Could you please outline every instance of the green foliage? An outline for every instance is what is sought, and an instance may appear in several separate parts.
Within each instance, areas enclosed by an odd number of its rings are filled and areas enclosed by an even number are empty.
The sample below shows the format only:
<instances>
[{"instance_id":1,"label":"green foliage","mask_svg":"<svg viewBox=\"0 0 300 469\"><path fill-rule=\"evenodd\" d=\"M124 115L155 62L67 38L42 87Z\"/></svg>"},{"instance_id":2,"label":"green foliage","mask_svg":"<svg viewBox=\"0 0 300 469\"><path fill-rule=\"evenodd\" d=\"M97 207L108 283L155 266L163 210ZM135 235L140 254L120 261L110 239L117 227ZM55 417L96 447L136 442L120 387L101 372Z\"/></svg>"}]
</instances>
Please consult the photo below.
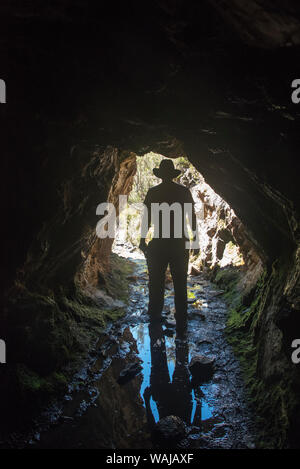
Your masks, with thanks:
<instances>
[{"instance_id":1,"label":"green foliage","mask_svg":"<svg viewBox=\"0 0 300 469\"><path fill-rule=\"evenodd\" d=\"M137 169L132 190L129 197L129 203L139 202L143 202L148 191L151 186L157 185L160 181L153 173L153 168L158 167L161 161L164 157L160 155L151 152L141 157L137 157Z\"/></svg>"},{"instance_id":2,"label":"green foliage","mask_svg":"<svg viewBox=\"0 0 300 469\"><path fill-rule=\"evenodd\" d=\"M241 293L238 288L238 284L240 277L240 271L235 267L227 267L223 268L218 268L215 276L214 281L221 289L225 290L224 297L228 304L233 308L237 308L241 305L242 299Z\"/></svg>"},{"instance_id":3,"label":"green foliage","mask_svg":"<svg viewBox=\"0 0 300 469\"><path fill-rule=\"evenodd\" d=\"M129 198L129 203L143 202L150 187L158 184L162 181L153 174L153 168L158 167L164 156L151 152L141 157L137 157L137 171L134 179L134 183ZM199 181L201 177L195 167L191 164L187 158L183 157L172 159L176 168L181 170L182 172L176 180L178 183L182 177L189 171L190 177L195 181L195 185Z\"/></svg>"},{"instance_id":4,"label":"green foliage","mask_svg":"<svg viewBox=\"0 0 300 469\"><path fill-rule=\"evenodd\" d=\"M111 254L110 261L111 266L111 270L106 277L106 284L108 292L110 295L123 301L124 302L128 302L128 291L129 285L127 277L133 272L133 264L128 260L116 255L117 254Z\"/></svg>"},{"instance_id":5,"label":"green foliage","mask_svg":"<svg viewBox=\"0 0 300 469\"><path fill-rule=\"evenodd\" d=\"M58 393L66 392L68 382L67 378L63 373L55 372L46 377L42 377L30 369L24 364L17 365L16 375L21 399L27 401L33 399L38 399L38 402L42 403L44 397L48 397L50 395L55 395Z\"/></svg>"}]
</instances>

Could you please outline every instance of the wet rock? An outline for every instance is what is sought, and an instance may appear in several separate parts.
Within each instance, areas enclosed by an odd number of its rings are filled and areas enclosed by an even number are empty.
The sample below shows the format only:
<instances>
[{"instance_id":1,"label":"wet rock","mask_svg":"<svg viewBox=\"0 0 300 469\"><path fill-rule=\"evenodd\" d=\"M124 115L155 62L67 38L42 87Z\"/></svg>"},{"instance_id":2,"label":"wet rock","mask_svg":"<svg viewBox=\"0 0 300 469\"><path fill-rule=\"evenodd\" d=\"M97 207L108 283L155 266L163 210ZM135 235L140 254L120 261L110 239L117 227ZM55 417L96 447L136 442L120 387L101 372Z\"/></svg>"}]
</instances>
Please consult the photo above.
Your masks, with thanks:
<instances>
[{"instance_id":1,"label":"wet rock","mask_svg":"<svg viewBox=\"0 0 300 469\"><path fill-rule=\"evenodd\" d=\"M208 357L203 355L195 355L191 360L189 365L189 369L192 375L194 381L199 382L201 382L209 380L212 376L214 372L214 368L215 358Z\"/></svg>"},{"instance_id":2,"label":"wet rock","mask_svg":"<svg viewBox=\"0 0 300 469\"><path fill-rule=\"evenodd\" d=\"M166 328L164 331L165 336L169 337L173 337L174 335L174 330L172 329Z\"/></svg>"},{"instance_id":3,"label":"wet rock","mask_svg":"<svg viewBox=\"0 0 300 469\"><path fill-rule=\"evenodd\" d=\"M194 425L192 427L191 425L188 429L188 434L189 436L198 434L199 435L200 435L200 431L199 427L198 427Z\"/></svg>"},{"instance_id":4,"label":"wet rock","mask_svg":"<svg viewBox=\"0 0 300 469\"><path fill-rule=\"evenodd\" d=\"M220 438L225 436L228 428L228 424L224 423L216 424L212 431L214 438Z\"/></svg>"},{"instance_id":5,"label":"wet rock","mask_svg":"<svg viewBox=\"0 0 300 469\"><path fill-rule=\"evenodd\" d=\"M196 303L197 299L195 298L191 298L193 299L189 299L187 302L188 304L192 304Z\"/></svg>"},{"instance_id":6,"label":"wet rock","mask_svg":"<svg viewBox=\"0 0 300 469\"><path fill-rule=\"evenodd\" d=\"M247 443L246 444L247 448L250 449L255 449L256 448L255 443L251 442Z\"/></svg>"},{"instance_id":7,"label":"wet rock","mask_svg":"<svg viewBox=\"0 0 300 469\"><path fill-rule=\"evenodd\" d=\"M190 447L190 442L188 438L187 438L180 440L181 441L177 444L177 448L180 449L186 449Z\"/></svg>"},{"instance_id":8,"label":"wet rock","mask_svg":"<svg viewBox=\"0 0 300 469\"><path fill-rule=\"evenodd\" d=\"M118 380L117 380L120 385L122 385L126 383L136 376L141 372L142 368L141 364L138 362L134 362L136 363L131 363L126 366L120 373Z\"/></svg>"},{"instance_id":9,"label":"wet rock","mask_svg":"<svg viewBox=\"0 0 300 469\"><path fill-rule=\"evenodd\" d=\"M176 320L171 318L167 318L165 323L167 328L171 329L175 327L176 325Z\"/></svg>"},{"instance_id":10,"label":"wet rock","mask_svg":"<svg viewBox=\"0 0 300 469\"><path fill-rule=\"evenodd\" d=\"M201 340L197 341L197 344L200 345L211 345L212 343L213 342L207 339L199 339Z\"/></svg>"},{"instance_id":11,"label":"wet rock","mask_svg":"<svg viewBox=\"0 0 300 469\"><path fill-rule=\"evenodd\" d=\"M74 418L69 416L63 415L61 417L61 421L66 422L70 422L74 421Z\"/></svg>"},{"instance_id":12,"label":"wet rock","mask_svg":"<svg viewBox=\"0 0 300 469\"><path fill-rule=\"evenodd\" d=\"M196 433L189 436L189 439L193 441L193 440L197 442L197 448L204 449L210 449L214 447L214 443L213 439L210 434L204 434Z\"/></svg>"},{"instance_id":13,"label":"wet rock","mask_svg":"<svg viewBox=\"0 0 300 469\"><path fill-rule=\"evenodd\" d=\"M212 297L215 297L223 295L226 292L223 290L216 291L212 290L209 292Z\"/></svg>"},{"instance_id":14,"label":"wet rock","mask_svg":"<svg viewBox=\"0 0 300 469\"><path fill-rule=\"evenodd\" d=\"M186 438L187 434L187 429L186 425L183 420L179 417L174 415L170 415L159 420L154 429L153 434L156 441L162 444L167 444L171 446L175 445Z\"/></svg>"},{"instance_id":15,"label":"wet rock","mask_svg":"<svg viewBox=\"0 0 300 469\"><path fill-rule=\"evenodd\" d=\"M204 321L206 319L204 314L201 313L197 310L193 310L191 312L190 310L190 315L192 318L201 319L199 320Z\"/></svg>"}]
</instances>

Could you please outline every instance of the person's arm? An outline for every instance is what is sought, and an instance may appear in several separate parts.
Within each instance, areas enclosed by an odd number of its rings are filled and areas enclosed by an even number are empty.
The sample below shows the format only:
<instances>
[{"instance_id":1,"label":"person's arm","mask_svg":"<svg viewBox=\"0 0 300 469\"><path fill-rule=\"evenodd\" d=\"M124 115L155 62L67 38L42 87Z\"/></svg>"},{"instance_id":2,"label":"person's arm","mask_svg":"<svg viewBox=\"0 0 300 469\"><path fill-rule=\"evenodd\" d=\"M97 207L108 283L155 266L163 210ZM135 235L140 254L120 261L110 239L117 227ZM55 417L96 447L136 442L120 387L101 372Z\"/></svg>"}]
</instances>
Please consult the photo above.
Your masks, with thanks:
<instances>
[{"instance_id":1,"label":"person's arm","mask_svg":"<svg viewBox=\"0 0 300 469\"><path fill-rule=\"evenodd\" d=\"M148 190L144 203L141 226L141 238L139 247L146 255L147 246L145 241L150 227L151 225L151 206L149 192Z\"/></svg>"},{"instance_id":2,"label":"person's arm","mask_svg":"<svg viewBox=\"0 0 300 469\"><path fill-rule=\"evenodd\" d=\"M196 215L195 210L195 203L191 193L189 189L188 191L188 201L191 205L191 210L188 210L188 219L190 227L193 233L193 237L191 242L192 244L191 250L192 250L194 255L198 255L200 250L199 245L198 228Z\"/></svg>"}]
</instances>

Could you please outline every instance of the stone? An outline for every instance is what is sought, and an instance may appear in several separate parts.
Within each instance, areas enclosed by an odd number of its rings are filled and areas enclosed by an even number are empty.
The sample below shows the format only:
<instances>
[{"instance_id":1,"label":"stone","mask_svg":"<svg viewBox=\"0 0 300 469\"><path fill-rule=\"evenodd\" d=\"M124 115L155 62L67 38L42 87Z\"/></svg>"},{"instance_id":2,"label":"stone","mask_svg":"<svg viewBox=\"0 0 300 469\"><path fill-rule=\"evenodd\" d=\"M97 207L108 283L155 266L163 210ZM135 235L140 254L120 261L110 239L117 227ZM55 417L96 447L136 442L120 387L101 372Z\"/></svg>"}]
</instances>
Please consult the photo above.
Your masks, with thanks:
<instances>
[{"instance_id":1,"label":"stone","mask_svg":"<svg viewBox=\"0 0 300 469\"><path fill-rule=\"evenodd\" d=\"M139 362L134 362L136 363L131 363L126 366L120 373L118 380L117 380L120 385L122 385L126 383L132 379L140 373L142 369L142 367Z\"/></svg>"},{"instance_id":2,"label":"stone","mask_svg":"<svg viewBox=\"0 0 300 469\"><path fill-rule=\"evenodd\" d=\"M154 432L155 439L156 439L161 443L166 443L169 445L175 444L186 438L187 434L187 429L186 425L183 420L179 417L174 415L170 415L159 420L155 427Z\"/></svg>"},{"instance_id":3,"label":"stone","mask_svg":"<svg viewBox=\"0 0 300 469\"><path fill-rule=\"evenodd\" d=\"M166 323L166 327L169 328L174 328L176 325L176 321L175 319L167 318L165 322Z\"/></svg>"},{"instance_id":4,"label":"stone","mask_svg":"<svg viewBox=\"0 0 300 469\"><path fill-rule=\"evenodd\" d=\"M189 365L189 369L191 373L194 380L198 382L201 382L209 380L212 377L214 370L215 357L209 357L202 355L195 355L191 360Z\"/></svg>"}]
</instances>

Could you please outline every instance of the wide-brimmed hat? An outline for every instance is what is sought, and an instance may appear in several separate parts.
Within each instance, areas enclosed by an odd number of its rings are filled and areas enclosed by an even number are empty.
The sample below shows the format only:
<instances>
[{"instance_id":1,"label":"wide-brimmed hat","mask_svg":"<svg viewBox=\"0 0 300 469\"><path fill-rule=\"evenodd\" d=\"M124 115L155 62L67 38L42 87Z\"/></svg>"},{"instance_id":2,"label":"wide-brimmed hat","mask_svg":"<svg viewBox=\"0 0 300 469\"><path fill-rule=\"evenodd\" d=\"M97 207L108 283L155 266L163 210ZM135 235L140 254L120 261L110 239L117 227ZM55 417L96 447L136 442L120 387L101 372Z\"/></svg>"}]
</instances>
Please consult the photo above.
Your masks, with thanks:
<instances>
[{"instance_id":1,"label":"wide-brimmed hat","mask_svg":"<svg viewBox=\"0 0 300 469\"><path fill-rule=\"evenodd\" d=\"M178 177L181 172L180 170L176 169L175 169L173 161L169 159L163 159L160 163L160 164L159 168L154 168L153 171L154 175L159 178L163 179L165 178L169 178L173 179L177 177Z\"/></svg>"}]
</instances>

